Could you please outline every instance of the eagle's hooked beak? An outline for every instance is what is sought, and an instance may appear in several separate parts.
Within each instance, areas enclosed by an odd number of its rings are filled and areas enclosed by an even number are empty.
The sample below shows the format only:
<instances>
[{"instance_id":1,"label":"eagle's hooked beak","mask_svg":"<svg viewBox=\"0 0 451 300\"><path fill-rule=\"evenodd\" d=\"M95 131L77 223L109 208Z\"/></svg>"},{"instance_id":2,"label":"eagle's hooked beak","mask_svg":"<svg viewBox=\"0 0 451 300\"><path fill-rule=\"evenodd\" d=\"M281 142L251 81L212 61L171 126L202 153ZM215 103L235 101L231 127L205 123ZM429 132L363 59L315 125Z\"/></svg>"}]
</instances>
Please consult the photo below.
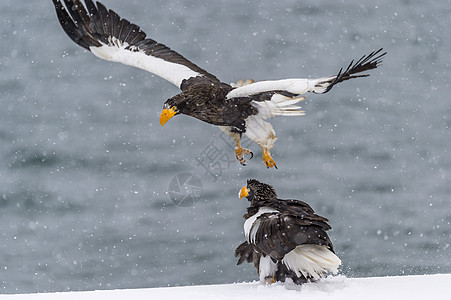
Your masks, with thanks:
<instances>
[{"instance_id":1,"label":"eagle's hooked beak","mask_svg":"<svg viewBox=\"0 0 451 300\"><path fill-rule=\"evenodd\" d=\"M239 195L240 199L244 197L247 197L249 192L249 188L248 190L247 186L245 186L240 190Z\"/></svg>"},{"instance_id":2,"label":"eagle's hooked beak","mask_svg":"<svg viewBox=\"0 0 451 300\"><path fill-rule=\"evenodd\" d=\"M160 123L164 128L164 124L170 119L178 112L176 107L174 106L170 107L172 108L167 109L163 109L163 110L160 116Z\"/></svg>"}]
</instances>

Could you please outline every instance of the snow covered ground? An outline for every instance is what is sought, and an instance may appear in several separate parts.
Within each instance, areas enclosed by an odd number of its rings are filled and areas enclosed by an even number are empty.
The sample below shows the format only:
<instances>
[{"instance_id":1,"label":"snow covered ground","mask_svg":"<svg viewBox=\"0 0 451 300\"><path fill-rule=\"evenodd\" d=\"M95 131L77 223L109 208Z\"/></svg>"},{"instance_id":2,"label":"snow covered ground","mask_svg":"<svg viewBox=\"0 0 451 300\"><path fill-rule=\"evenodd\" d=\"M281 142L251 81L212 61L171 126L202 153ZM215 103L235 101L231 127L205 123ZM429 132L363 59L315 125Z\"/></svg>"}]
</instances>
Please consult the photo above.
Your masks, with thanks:
<instances>
[{"instance_id":1,"label":"snow covered ground","mask_svg":"<svg viewBox=\"0 0 451 300\"><path fill-rule=\"evenodd\" d=\"M155 299L218 299L244 299L248 300L275 299L319 299L323 300L332 299L336 300L363 299L367 300L376 299L407 299L411 300L420 299L451 299L451 274L445 275L432 275L364 278L347 278L343 276L330 277L315 283L306 284L301 287L290 284L283 284L279 283L268 286L261 285L256 282L218 285L140 289L128 290L110 290L83 292L72 292L44 294L9 295L0 295L0 300L12 299L16 300L25 299L37 300L44 299L62 299L93 300L106 299L110 300Z\"/></svg>"}]
</instances>

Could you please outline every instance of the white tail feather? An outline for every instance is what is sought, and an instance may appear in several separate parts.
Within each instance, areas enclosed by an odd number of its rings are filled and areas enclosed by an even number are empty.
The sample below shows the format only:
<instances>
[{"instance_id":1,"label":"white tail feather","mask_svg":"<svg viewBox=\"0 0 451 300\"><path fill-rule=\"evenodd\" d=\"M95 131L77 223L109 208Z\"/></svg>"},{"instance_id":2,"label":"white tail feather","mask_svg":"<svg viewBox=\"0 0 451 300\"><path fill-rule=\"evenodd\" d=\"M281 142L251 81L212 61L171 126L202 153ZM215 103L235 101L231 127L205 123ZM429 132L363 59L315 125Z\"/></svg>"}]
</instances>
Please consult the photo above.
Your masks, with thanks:
<instances>
[{"instance_id":1,"label":"white tail feather","mask_svg":"<svg viewBox=\"0 0 451 300\"><path fill-rule=\"evenodd\" d=\"M266 119L278 116L300 116L305 115L305 111L301 110L301 106L293 105L301 101L305 100L305 97L299 97L293 98L284 96L280 94L274 94L269 101L251 101L252 105L257 108L259 112L258 114L262 119Z\"/></svg>"},{"instance_id":2,"label":"white tail feather","mask_svg":"<svg viewBox=\"0 0 451 300\"><path fill-rule=\"evenodd\" d=\"M300 245L290 252L286 254L282 261L287 267L296 273L296 275L300 277L302 275L307 278L313 278L316 280L322 278L327 272L337 273L339 265L341 264L341 260L331 251L325 246L319 245L308 244L304 245Z\"/></svg>"}]
</instances>

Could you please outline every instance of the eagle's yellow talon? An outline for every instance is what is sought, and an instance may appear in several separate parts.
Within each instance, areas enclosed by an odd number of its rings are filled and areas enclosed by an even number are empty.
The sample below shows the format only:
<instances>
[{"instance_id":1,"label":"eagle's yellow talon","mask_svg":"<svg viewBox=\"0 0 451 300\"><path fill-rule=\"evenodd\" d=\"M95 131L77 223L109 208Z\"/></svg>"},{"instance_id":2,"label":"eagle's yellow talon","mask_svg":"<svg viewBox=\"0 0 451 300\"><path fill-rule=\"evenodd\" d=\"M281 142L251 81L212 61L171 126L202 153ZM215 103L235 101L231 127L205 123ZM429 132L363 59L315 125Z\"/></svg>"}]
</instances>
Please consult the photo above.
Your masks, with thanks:
<instances>
[{"instance_id":1,"label":"eagle's yellow talon","mask_svg":"<svg viewBox=\"0 0 451 300\"><path fill-rule=\"evenodd\" d=\"M268 150L263 150L263 161L268 169L269 168L275 167L277 170L277 166L270 153Z\"/></svg>"},{"instance_id":2,"label":"eagle's yellow talon","mask_svg":"<svg viewBox=\"0 0 451 300\"><path fill-rule=\"evenodd\" d=\"M240 146L236 146L235 148L235 152L237 160L239 161L242 166L243 164L243 166L247 164L246 160L244 159L244 155L251 155L250 159L251 158L253 157L253 153L249 149L243 148Z\"/></svg>"}]
</instances>

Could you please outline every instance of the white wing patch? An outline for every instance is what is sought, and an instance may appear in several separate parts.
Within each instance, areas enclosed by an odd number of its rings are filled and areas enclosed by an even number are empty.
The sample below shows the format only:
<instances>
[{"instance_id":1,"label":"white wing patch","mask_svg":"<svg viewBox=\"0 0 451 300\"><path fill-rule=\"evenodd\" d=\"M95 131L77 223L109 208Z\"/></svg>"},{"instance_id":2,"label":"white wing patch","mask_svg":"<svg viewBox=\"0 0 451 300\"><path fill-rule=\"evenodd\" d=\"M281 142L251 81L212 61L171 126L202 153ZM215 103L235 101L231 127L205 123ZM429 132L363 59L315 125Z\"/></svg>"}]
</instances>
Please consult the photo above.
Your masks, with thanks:
<instances>
[{"instance_id":1,"label":"white wing patch","mask_svg":"<svg viewBox=\"0 0 451 300\"><path fill-rule=\"evenodd\" d=\"M244 224L244 232L248 243L252 243L255 242L255 238L259 225L260 221L257 220L257 218L266 213L278 213L278 211L270 208L268 207L261 207L256 214L255 214L247 219Z\"/></svg>"},{"instance_id":2,"label":"white wing patch","mask_svg":"<svg viewBox=\"0 0 451 300\"><path fill-rule=\"evenodd\" d=\"M99 58L110 61L123 63L123 64L139 68L152 73L172 83L180 88L182 81L191 77L202 76L202 74L194 71L187 67L186 66L170 62L148 55L141 51L132 51L125 49L128 45L127 43L123 43L112 37L110 45L104 44L100 47L91 46L90 51Z\"/></svg>"},{"instance_id":3,"label":"white wing patch","mask_svg":"<svg viewBox=\"0 0 451 300\"><path fill-rule=\"evenodd\" d=\"M295 272L298 277L302 275L307 278L313 278L317 280L323 277L328 272L335 274L338 272L338 268L342 261L331 251L327 247L322 245L305 244L303 245L299 245L294 249L285 255L282 261L288 268Z\"/></svg>"},{"instance_id":4,"label":"white wing patch","mask_svg":"<svg viewBox=\"0 0 451 300\"><path fill-rule=\"evenodd\" d=\"M245 85L234 89L230 91L227 95L228 99L236 97L243 97L264 92L281 90L289 92L295 94L300 95L309 92L321 93L325 91L327 87L331 84L327 82L333 80L336 76L326 77L314 79L288 79L269 81L261 81Z\"/></svg>"}]
</instances>

